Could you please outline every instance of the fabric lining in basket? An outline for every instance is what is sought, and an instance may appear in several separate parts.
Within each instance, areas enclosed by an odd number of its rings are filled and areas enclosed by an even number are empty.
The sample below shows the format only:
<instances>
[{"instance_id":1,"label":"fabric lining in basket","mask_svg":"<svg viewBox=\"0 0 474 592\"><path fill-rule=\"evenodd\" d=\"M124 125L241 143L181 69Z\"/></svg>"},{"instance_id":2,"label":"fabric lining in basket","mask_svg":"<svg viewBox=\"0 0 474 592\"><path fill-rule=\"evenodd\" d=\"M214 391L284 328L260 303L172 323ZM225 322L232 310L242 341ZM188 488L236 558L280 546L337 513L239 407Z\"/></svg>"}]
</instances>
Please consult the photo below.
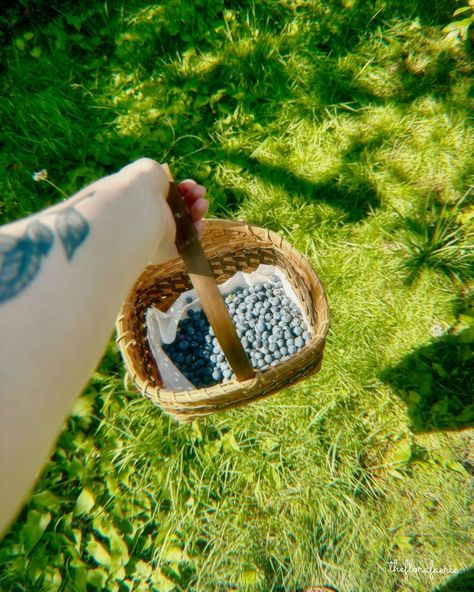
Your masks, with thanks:
<instances>
[{"instance_id":1,"label":"fabric lining in basket","mask_svg":"<svg viewBox=\"0 0 474 592\"><path fill-rule=\"evenodd\" d=\"M290 359L263 372L256 371L256 377L242 382L236 380L206 388L177 392L164 388L154 360L148 345L145 318L147 309L153 305L165 312L181 293L193 288L181 258L176 258L162 265L147 267L136 283L122 307L116 323L118 344L128 373L140 392L151 401L179 421L186 422L222 410L243 405L289 386L319 371L329 322L327 302L321 282L302 255L280 236L272 231L240 222L225 220L206 220L205 231L201 241L218 284L222 283L238 271L252 272L262 263L278 266L284 272L298 296L310 325L311 340L309 344Z\"/></svg>"}]
</instances>

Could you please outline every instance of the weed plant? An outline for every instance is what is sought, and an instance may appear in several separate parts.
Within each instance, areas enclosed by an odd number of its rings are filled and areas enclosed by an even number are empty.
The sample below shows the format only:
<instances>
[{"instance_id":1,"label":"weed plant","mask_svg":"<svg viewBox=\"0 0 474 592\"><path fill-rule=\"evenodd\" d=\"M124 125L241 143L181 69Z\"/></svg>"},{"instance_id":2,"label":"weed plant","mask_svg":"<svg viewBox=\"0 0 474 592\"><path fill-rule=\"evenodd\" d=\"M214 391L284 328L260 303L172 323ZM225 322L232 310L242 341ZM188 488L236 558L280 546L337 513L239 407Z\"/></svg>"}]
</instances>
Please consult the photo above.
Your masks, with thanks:
<instances>
[{"instance_id":1,"label":"weed plant","mask_svg":"<svg viewBox=\"0 0 474 592\"><path fill-rule=\"evenodd\" d=\"M353 1L243 0L90 3L23 0L0 16L1 90L0 214L2 223L29 214L61 199L53 185L34 181L31 173L47 169L50 181L67 194L143 155L168 161L177 178L192 177L208 186L213 216L244 219L279 232L306 255L327 288L332 322L321 374L256 404L181 427L123 384L123 367L112 342L84 394L77 400L48 463L20 515L0 545L0 586L1 590L68 591L186 591L245 590L287 592L324 582L343 592L453 590L469 581L470 545L469 483L473 473L467 450L474 419L470 381L473 367L472 242L473 131L472 42L444 32L457 5L449 0L433 3L416 0ZM389 568L393 561L464 572L458 575L411 573L406 576Z\"/></svg>"},{"instance_id":2,"label":"weed plant","mask_svg":"<svg viewBox=\"0 0 474 592\"><path fill-rule=\"evenodd\" d=\"M402 223L401 240L406 252L406 259L403 266L408 272L407 281L411 282L416 274L424 267L431 267L452 275L461 280L472 280L474 272L474 234L470 224L473 212L459 215L462 206L472 189L453 205L445 203L441 206L435 203L431 195L421 216L415 219L401 216Z\"/></svg>"}]
</instances>

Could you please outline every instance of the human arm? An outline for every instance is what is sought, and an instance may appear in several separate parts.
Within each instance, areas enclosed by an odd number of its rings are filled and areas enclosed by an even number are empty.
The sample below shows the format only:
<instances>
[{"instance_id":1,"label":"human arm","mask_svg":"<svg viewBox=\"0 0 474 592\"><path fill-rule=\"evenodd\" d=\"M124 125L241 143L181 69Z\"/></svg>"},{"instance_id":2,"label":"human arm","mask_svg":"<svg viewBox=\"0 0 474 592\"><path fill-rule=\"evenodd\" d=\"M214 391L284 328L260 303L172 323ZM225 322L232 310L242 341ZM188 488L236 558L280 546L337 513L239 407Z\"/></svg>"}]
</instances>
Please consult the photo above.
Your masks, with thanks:
<instances>
[{"instance_id":1,"label":"human arm","mask_svg":"<svg viewBox=\"0 0 474 592\"><path fill-rule=\"evenodd\" d=\"M110 336L121 303L146 265L165 261L176 254L174 243L175 225L166 201L169 180L161 166L148 159L141 159L116 174L99 180L65 202L0 229L0 532L8 525L49 455L64 419L98 363ZM196 223L205 212L204 188L189 180L179 185Z\"/></svg>"}]
</instances>

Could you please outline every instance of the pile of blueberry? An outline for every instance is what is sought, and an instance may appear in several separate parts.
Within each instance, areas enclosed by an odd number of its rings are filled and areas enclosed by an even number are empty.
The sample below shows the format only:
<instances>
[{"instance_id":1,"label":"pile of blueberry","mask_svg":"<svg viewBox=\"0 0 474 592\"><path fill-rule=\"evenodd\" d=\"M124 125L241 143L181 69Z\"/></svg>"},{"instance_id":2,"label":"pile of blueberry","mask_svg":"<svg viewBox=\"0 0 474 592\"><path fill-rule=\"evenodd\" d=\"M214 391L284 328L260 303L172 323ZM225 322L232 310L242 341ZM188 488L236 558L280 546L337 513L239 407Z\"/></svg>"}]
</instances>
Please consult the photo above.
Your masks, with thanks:
<instances>
[{"instance_id":1,"label":"pile of blueberry","mask_svg":"<svg viewBox=\"0 0 474 592\"><path fill-rule=\"evenodd\" d=\"M297 305L286 296L280 279L276 276L272 276L271 281L244 288L239 288L225 297L225 302L235 326L242 344L254 368L263 371L290 358L305 346L310 341L310 334ZM234 377L233 373L202 310L189 309L186 316L181 319L178 325L175 340L170 344L163 344L163 349L177 367L195 387L200 388L227 381Z\"/></svg>"}]
</instances>

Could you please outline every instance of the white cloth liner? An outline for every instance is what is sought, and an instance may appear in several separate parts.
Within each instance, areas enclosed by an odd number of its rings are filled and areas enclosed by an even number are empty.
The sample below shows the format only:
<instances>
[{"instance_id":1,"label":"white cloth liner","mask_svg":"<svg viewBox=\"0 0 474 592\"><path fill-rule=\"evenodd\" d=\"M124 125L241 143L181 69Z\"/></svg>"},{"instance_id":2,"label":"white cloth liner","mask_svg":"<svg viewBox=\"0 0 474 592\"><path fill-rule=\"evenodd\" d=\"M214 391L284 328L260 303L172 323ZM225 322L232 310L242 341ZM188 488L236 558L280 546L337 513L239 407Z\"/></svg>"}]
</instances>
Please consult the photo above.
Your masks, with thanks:
<instances>
[{"instance_id":1,"label":"white cloth liner","mask_svg":"<svg viewBox=\"0 0 474 592\"><path fill-rule=\"evenodd\" d=\"M177 391L195 390L192 384L178 369L163 350L162 345L172 343L175 338L179 321L191 309L196 311L202 308L194 289L181 294L167 311L163 312L154 307L149 307L146 314L147 337L150 348L155 360L165 388ZM238 272L217 288L225 296L234 291L239 287L243 288L266 282L275 283L275 279L270 276L277 276L282 282L284 291L287 297L297 304L305 322L309 326L308 320L305 315L302 306L286 276L282 271L274 266L262 264L252 273ZM188 298L192 299L191 303L186 302Z\"/></svg>"}]
</instances>

